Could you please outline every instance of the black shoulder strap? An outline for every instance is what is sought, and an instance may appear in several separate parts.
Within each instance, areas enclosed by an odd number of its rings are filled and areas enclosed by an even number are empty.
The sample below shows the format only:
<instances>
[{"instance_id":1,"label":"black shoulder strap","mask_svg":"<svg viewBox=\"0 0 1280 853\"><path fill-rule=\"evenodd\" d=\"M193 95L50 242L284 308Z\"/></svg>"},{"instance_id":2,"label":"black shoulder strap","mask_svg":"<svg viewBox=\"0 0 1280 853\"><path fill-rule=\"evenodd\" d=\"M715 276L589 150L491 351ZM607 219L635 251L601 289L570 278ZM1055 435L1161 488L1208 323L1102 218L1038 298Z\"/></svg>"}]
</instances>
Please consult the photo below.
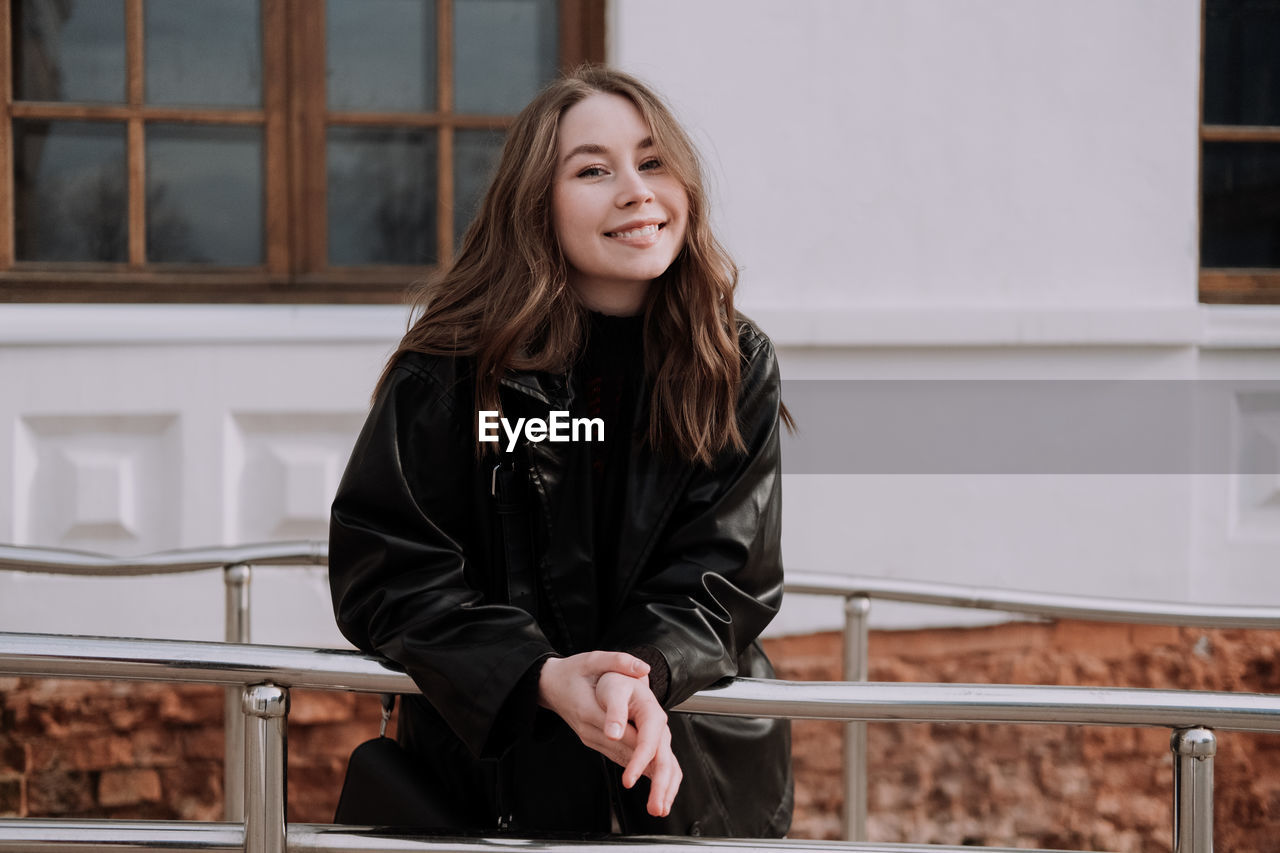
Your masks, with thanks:
<instances>
[{"instance_id":1,"label":"black shoulder strap","mask_svg":"<svg viewBox=\"0 0 1280 853\"><path fill-rule=\"evenodd\" d=\"M528 513L528 482L509 457L493 467L491 490L499 522L506 568L507 601L537 618L537 596L535 587Z\"/></svg>"},{"instance_id":2,"label":"black shoulder strap","mask_svg":"<svg viewBox=\"0 0 1280 853\"><path fill-rule=\"evenodd\" d=\"M396 700L396 694L385 693L380 695L382 708L379 735L381 737L385 737L387 728L392 715Z\"/></svg>"}]
</instances>

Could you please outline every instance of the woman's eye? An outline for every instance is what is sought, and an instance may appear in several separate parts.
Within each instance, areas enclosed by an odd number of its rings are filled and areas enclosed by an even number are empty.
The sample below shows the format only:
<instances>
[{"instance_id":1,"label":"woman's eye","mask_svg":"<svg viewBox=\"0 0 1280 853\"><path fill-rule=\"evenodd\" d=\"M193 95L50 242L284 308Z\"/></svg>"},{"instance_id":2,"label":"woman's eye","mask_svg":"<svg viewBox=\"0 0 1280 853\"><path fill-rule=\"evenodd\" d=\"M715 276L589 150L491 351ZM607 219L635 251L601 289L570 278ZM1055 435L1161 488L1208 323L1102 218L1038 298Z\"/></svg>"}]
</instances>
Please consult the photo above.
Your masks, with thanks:
<instances>
[{"instance_id":1,"label":"woman's eye","mask_svg":"<svg viewBox=\"0 0 1280 853\"><path fill-rule=\"evenodd\" d=\"M662 164L661 161L656 158L649 158L641 163L639 168L642 170L649 170L661 168Z\"/></svg>"},{"instance_id":2,"label":"woman's eye","mask_svg":"<svg viewBox=\"0 0 1280 853\"><path fill-rule=\"evenodd\" d=\"M604 171L601 167L593 166L585 169L578 173L578 177L582 177L586 178L597 177L604 175Z\"/></svg>"}]
</instances>

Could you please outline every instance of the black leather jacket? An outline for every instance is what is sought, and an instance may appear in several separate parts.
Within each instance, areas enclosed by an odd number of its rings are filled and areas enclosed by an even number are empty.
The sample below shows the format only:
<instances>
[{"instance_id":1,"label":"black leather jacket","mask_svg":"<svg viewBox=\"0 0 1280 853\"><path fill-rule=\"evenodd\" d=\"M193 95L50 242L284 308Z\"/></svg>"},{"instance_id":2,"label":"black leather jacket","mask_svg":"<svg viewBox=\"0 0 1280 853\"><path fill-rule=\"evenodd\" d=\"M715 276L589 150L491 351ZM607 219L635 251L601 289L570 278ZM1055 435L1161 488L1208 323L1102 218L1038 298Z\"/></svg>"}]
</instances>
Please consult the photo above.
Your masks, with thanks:
<instances>
[{"instance_id":1,"label":"black leather jacket","mask_svg":"<svg viewBox=\"0 0 1280 853\"><path fill-rule=\"evenodd\" d=\"M558 716L539 708L534 719L512 725L509 698L531 666L548 655L649 646L660 651L670 669L669 707L727 676L772 677L773 671L756 640L781 603L779 416L778 372L772 343L744 317L738 327L744 366L738 418L748 452L723 452L711 466L672 462L638 446L631 450L612 595L600 598L593 565L589 449L584 443L524 442L515 452L517 470L528 487L537 617L507 602L502 537L491 492L495 458L475 456L472 360L414 354L402 355L372 407L334 501L330 534L330 579L338 626L355 646L403 665L426 697L404 697L398 737L454 793L465 823L483 829L510 815L518 829L608 830L610 805L624 832L752 837L782 836L789 828L792 806L789 727L787 721L670 714L673 747L685 777L668 818L646 814L647 779L628 791L620 786L620 769L580 743ZM551 410L574 410L577 393L569 377L515 372L502 380L503 417L547 417ZM636 425L648 422L643 398L636 407Z\"/></svg>"}]
</instances>

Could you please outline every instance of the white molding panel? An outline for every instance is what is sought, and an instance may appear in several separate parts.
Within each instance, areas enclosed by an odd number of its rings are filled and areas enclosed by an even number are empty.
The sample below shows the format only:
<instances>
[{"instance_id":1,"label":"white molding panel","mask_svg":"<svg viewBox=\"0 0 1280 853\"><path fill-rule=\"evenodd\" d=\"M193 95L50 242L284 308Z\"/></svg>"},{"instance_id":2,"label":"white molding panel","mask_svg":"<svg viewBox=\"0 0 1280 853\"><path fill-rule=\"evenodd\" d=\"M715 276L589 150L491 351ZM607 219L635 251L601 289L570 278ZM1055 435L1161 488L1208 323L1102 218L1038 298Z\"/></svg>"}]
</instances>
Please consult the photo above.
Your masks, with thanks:
<instances>
[{"instance_id":1,"label":"white molding panel","mask_svg":"<svg viewBox=\"0 0 1280 853\"><path fill-rule=\"evenodd\" d=\"M99 415L19 415L13 453L14 483L14 539L15 543L111 552L136 552L176 547L179 543L182 478L182 457L177 414L139 415L103 414Z\"/></svg>"},{"instance_id":2,"label":"white molding panel","mask_svg":"<svg viewBox=\"0 0 1280 853\"><path fill-rule=\"evenodd\" d=\"M1234 399L1233 435L1234 469L1231 514L1232 521L1231 538L1237 541L1254 541L1265 540L1280 543L1280 476L1275 472L1280 458L1280 392L1240 392Z\"/></svg>"},{"instance_id":3,"label":"white molding panel","mask_svg":"<svg viewBox=\"0 0 1280 853\"><path fill-rule=\"evenodd\" d=\"M355 437L363 422L364 412L332 413L298 412L264 413L237 413L230 415L225 442L227 482L224 491L229 503L225 511L225 539L230 542L249 542L291 539L327 539L329 509Z\"/></svg>"},{"instance_id":4,"label":"white molding panel","mask_svg":"<svg viewBox=\"0 0 1280 853\"><path fill-rule=\"evenodd\" d=\"M0 345L0 399L0 534L5 541L129 554L174 547L325 537L329 504L368 406L368 396L394 338L361 341L330 340L88 344L73 347ZM1148 475L785 475L784 550L789 568L1071 592L1241 603L1280 599L1280 482L1214 470ZM1119 343L1107 346L834 346L780 346L783 375L791 379L1009 379L1248 380L1280 377L1280 350ZM75 581L0 573L0 630L45 630L218 639L221 602L216 578ZM313 569L263 568L254 573L256 641L342 644L333 627L324 574ZM1207 410L1229 431L1235 471L1251 471L1280 452L1280 400L1266 392L1215 398ZM789 599L772 631L802 632L837 627L842 616L837 602L798 596ZM970 623L974 613L877 605L873 620L881 627Z\"/></svg>"}]
</instances>

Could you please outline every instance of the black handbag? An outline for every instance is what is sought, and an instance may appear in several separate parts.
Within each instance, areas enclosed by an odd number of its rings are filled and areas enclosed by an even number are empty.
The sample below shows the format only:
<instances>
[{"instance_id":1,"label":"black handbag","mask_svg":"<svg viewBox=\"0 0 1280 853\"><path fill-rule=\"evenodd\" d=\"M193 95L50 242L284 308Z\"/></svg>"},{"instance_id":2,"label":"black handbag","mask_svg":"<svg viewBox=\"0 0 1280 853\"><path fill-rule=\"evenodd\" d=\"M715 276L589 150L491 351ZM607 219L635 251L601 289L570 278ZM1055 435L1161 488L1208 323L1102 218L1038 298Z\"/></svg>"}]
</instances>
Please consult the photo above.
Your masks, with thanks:
<instances>
[{"instance_id":1,"label":"black handbag","mask_svg":"<svg viewBox=\"0 0 1280 853\"><path fill-rule=\"evenodd\" d=\"M360 744L350 756L334 819L335 824L393 827L411 827L434 830L454 830L462 828L452 794L441 787L397 741L385 734L395 700L395 695L383 694L382 699L382 719L379 736Z\"/></svg>"}]
</instances>

